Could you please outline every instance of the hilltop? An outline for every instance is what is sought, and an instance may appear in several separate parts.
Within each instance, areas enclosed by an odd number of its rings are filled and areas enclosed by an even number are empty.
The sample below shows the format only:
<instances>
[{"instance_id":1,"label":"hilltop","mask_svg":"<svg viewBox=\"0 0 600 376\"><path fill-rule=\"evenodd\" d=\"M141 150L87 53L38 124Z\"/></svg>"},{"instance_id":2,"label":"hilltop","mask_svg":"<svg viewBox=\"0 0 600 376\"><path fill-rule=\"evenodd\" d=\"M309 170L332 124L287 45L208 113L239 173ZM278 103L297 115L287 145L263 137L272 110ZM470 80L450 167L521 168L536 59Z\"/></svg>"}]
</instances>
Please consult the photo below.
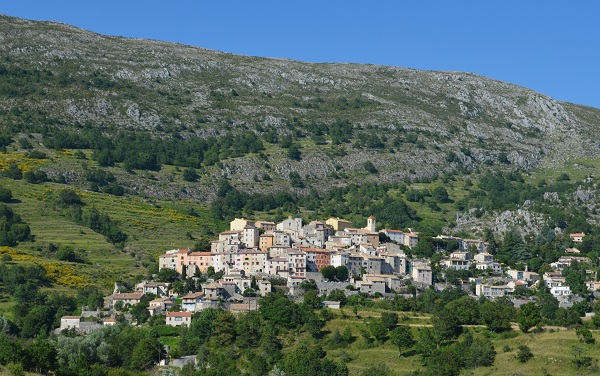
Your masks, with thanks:
<instances>
[{"instance_id":1,"label":"hilltop","mask_svg":"<svg viewBox=\"0 0 600 376\"><path fill-rule=\"evenodd\" d=\"M600 110L557 101L528 89L469 73L424 71L395 67L353 64L314 64L295 61L234 55L211 50L165 42L104 36L59 23L30 21L3 16L0 20L0 122L12 135L22 132L41 135L40 144L60 131L101 134L112 140L123 130L163 140L220 139L226 135L255 136L265 145L262 150L216 150L217 155L164 160L168 164L201 168L208 184L177 192L179 197L214 200L214 181L223 176L256 192L270 192L290 188L286 181L290 172L296 172L320 192L329 186L368 181L399 182L438 177L446 173L504 167L523 169L560 166L570 160L598 155L597 139ZM129 177L123 184L151 196L175 196L151 180ZM364 172L364 163L370 160L380 174L375 176ZM294 158L287 158L290 145L301 153ZM267 173L272 179L255 181ZM218 168L211 168L219 160Z\"/></svg>"}]
</instances>

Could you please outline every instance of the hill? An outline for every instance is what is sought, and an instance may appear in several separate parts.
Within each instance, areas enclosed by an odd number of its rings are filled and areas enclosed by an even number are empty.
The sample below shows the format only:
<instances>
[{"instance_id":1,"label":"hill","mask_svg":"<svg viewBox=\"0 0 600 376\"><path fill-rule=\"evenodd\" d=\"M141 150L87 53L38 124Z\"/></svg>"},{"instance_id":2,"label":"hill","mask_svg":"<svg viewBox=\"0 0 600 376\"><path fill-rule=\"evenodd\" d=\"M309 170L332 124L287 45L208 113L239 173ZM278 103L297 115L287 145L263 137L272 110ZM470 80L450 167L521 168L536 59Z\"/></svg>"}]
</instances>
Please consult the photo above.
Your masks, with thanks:
<instances>
[{"instance_id":1,"label":"hill","mask_svg":"<svg viewBox=\"0 0 600 376\"><path fill-rule=\"evenodd\" d=\"M318 191L330 186L364 181L399 182L440 176L445 173L511 164L511 168L557 167L572 159L598 156L597 138L600 110L557 101L528 89L468 73L423 71L394 67L352 64L313 64L294 61L233 55L200 48L156 41L103 36L62 24L30 21L2 16L0 20L0 120L9 133L41 134L40 143L49 145L52 137L66 138L60 131L70 131L93 140L100 134L113 141L124 130L165 141L155 149L171 147L170 140L184 143L203 152L179 151L177 155L160 152L158 163L202 168L208 184L174 192L161 188L151 180L138 177L126 179L125 185L151 196L176 196L195 199L214 199L214 183L221 175L255 192L270 192L290 188L286 181L290 172L296 172ZM365 172L364 165L369 160L380 173L376 175ZM104 149L109 147L87 142L88 149ZM77 146L77 142L53 142L57 146ZM261 142L263 147L241 147L255 142ZM206 145L193 142L197 138L208 141ZM272 179L255 181L267 173ZM298 153L288 152L291 145Z\"/></svg>"},{"instance_id":2,"label":"hill","mask_svg":"<svg viewBox=\"0 0 600 376\"><path fill-rule=\"evenodd\" d=\"M357 293L349 306L335 313L311 303L293 304L285 296L269 295L260 305L283 308L237 315L217 310L203 310L188 331L167 327L158 315L138 327L119 325L86 337L72 336L44 339L62 315L78 312L80 306L98 307L116 280L129 287L157 270L156 257L170 248L205 248L235 215L277 221L297 213L307 221L336 215L360 224L371 214L385 228L413 228L421 234L419 245L405 252L432 259L436 278L443 278L436 262L441 256L431 236L441 233L486 238L496 259L512 267L546 270L572 243L569 232L586 232L580 254L596 261L600 255L600 198L596 196L600 110L558 101L527 89L468 73L422 71L404 68L353 64L317 64L235 55L171 43L103 36L63 24L30 21L0 16L0 286L0 363L10 372L57 370L61 374L128 374L152 368L167 343L175 355L201 354L211 365L198 372L264 374L276 364L286 369L338 369L339 374L392 374L406 371L421 374L508 374L541 369L544 374L597 374L597 346L583 342L575 327L599 328L595 319L583 324L578 317L599 307L591 300L569 309L559 308L556 299L545 299L544 323L571 328L524 334L508 331L496 334L477 307L462 335L435 338L428 326L445 324L434 315L452 311L444 306L466 292L449 288L439 293L429 289L388 300ZM421 342L420 349L399 348L382 319L392 311L405 312L399 318ZM498 306L471 299L472 307L485 306L489 318L498 315ZM516 358L525 344L535 357L523 364ZM444 281L458 283L466 274L447 272ZM585 275L569 273L576 287L582 287ZM141 303L131 310L137 315L149 313Z\"/></svg>"},{"instance_id":3,"label":"hill","mask_svg":"<svg viewBox=\"0 0 600 376\"><path fill-rule=\"evenodd\" d=\"M37 252L39 257L55 257L45 252L51 244L85 249L89 263L107 262L104 284L121 273L144 273L158 254L168 248L189 247L225 229L227 221L235 215L258 216L276 220L300 210L308 220L337 215L357 222L374 213L382 225L398 228L414 227L430 235L443 231L481 236L487 227L502 233L515 226L535 236L544 225L557 229L583 231L597 222L594 174L598 165L600 110L558 101L528 89L468 73L423 71L396 67L352 64L316 64L236 55L165 42L104 36L58 23L29 21L0 15L0 146L6 151L0 158L3 186L10 187L17 201L10 204L32 229L33 241L21 243L20 248ZM55 199L64 189L73 189L82 196L82 213L88 216L92 209L110 217L128 237L116 245L66 209L56 206ZM29 175L25 180L8 180L11 165Z\"/></svg>"}]
</instances>

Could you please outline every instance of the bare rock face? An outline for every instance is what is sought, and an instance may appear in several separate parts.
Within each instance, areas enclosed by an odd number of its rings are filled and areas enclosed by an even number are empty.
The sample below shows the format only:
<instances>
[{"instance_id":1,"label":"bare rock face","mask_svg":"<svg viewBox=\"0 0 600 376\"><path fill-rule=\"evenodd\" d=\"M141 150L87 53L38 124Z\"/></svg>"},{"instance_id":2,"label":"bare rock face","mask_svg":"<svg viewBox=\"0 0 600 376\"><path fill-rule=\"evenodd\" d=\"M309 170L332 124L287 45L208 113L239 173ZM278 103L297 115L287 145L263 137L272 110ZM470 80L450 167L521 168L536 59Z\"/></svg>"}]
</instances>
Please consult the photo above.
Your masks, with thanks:
<instances>
[{"instance_id":1,"label":"bare rock face","mask_svg":"<svg viewBox=\"0 0 600 376\"><path fill-rule=\"evenodd\" d=\"M132 120L139 123L140 121L141 116L140 115L140 111L138 105L134 103L130 106L129 107L126 112L127 116Z\"/></svg>"},{"instance_id":2,"label":"bare rock face","mask_svg":"<svg viewBox=\"0 0 600 376\"><path fill-rule=\"evenodd\" d=\"M543 196L544 200L549 201L556 202L560 202L560 199L557 192L545 192Z\"/></svg>"},{"instance_id":3,"label":"bare rock face","mask_svg":"<svg viewBox=\"0 0 600 376\"><path fill-rule=\"evenodd\" d=\"M527 208L529 205L526 201L523 205L524 209L510 210L499 212L482 212L478 209L472 209L467 212L457 213L456 221L452 227L446 227L443 230L449 233L454 233L463 231L468 233L482 235L485 228L492 230L492 232L501 236L509 231L513 229L518 229L521 234L532 234L537 235L543 227L547 225L547 220L543 215L529 211Z\"/></svg>"},{"instance_id":4,"label":"bare rock face","mask_svg":"<svg viewBox=\"0 0 600 376\"><path fill-rule=\"evenodd\" d=\"M594 192L588 189L584 190L578 189L575 193L574 195L576 200L580 201L581 202L589 202L592 198L596 197L595 196Z\"/></svg>"}]
</instances>

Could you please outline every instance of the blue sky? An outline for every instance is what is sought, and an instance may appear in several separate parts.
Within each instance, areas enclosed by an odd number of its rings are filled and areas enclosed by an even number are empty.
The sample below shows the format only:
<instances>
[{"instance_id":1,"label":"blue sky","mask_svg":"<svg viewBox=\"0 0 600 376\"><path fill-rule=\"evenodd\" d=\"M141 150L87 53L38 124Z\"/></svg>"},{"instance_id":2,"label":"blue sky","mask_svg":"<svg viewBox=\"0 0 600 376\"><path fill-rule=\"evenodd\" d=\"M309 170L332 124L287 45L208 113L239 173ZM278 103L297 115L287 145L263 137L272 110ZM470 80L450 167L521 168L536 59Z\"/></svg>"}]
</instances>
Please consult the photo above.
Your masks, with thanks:
<instances>
[{"instance_id":1,"label":"blue sky","mask_svg":"<svg viewBox=\"0 0 600 376\"><path fill-rule=\"evenodd\" d=\"M285 58L311 62L350 62L389 65L430 70L447 70L471 72L533 89L556 99L600 108L600 1L527 0L401 1L307 0L303 1L269 0L220 1L182 0L178 1L132 0L77 1L57 0L7 0L0 3L0 13L26 19L59 21L103 34L170 41L244 55Z\"/></svg>"}]
</instances>

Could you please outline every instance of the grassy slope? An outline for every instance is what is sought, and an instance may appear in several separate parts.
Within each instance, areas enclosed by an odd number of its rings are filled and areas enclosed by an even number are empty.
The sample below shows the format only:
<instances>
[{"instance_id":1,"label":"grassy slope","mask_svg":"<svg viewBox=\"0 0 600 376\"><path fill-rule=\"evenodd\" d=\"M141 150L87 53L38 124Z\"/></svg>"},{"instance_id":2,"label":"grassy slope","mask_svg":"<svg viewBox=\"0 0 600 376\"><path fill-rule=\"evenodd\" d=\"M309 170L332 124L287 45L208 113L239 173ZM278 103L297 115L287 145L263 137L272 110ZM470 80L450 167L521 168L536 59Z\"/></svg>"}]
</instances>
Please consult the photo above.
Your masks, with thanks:
<instances>
[{"instance_id":1,"label":"grassy slope","mask_svg":"<svg viewBox=\"0 0 600 376\"><path fill-rule=\"evenodd\" d=\"M577 338L575 331L562 328L557 331L548 331L536 334L519 334L513 338L504 338L498 335L492 335L492 341L497 353L493 366L463 371L462 375L541 375L545 374L556 375L592 375L597 373L590 369L577 369L573 364L576 354L581 357L588 356L596 360L600 357L600 347L596 344L582 344ZM336 313L336 318L328 323L323 330L331 332L337 329L341 332L349 326L357 340L347 348L328 350L328 356L334 359L340 360L345 357L353 360L347 363L351 375L360 375L364 369L374 365L384 364L399 375L422 368L420 356L416 355L404 357L400 357L397 348L389 343L373 348L363 348L360 332L361 328L367 328L364 324L366 318L370 316L378 316L379 312L370 310L359 311L357 318L350 308L346 308ZM515 357L518 345L527 345L535 356L526 363L519 363ZM428 325L427 316L402 320L401 324L412 325L414 334L417 339L417 326ZM481 332L483 328L472 328L476 332ZM510 350L504 351L505 344L509 346ZM596 339L600 338L597 332L593 334ZM544 368L547 373L543 373Z\"/></svg>"},{"instance_id":2,"label":"grassy slope","mask_svg":"<svg viewBox=\"0 0 600 376\"><path fill-rule=\"evenodd\" d=\"M18 245L20 250L31 252L50 243L85 250L91 265L77 267L91 269L89 273L95 279L101 279L103 285L112 284L108 281L116 276L138 275L146 273L146 266L161 253L169 249L191 247L200 236L207 235L214 238L215 234L226 229L228 223L212 220L207 203L188 200L163 200L155 198L150 199L137 195L116 196L87 191L87 183L79 186L71 186L53 183L35 184L0 177L0 184L12 190L16 201L10 205L29 224L36 241ZM51 202L59 190L72 187L80 193L87 207L94 207L120 223L121 228L130 236L123 250L117 249L101 235L72 221L60 213ZM95 167L95 162L78 160L68 152L50 152L53 159L39 160L26 159L20 151L0 155L0 169L5 169L11 161L17 162L23 170L60 166L59 170L82 173L82 163L89 168ZM456 209L453 203L437 204L441 210L435 211L425 204L407 202L425 222L444 225L455 220ZM469 193L465 190L465 176L444 182L439 180L429 183L414 183L409 185L409 189L426 189L431 191L438 186L446 187L453 202ZM580 160L564 169L570 176L572 180L584 178L600 164L599 160ZM142 174L168 177L169 189L180 190L185 188L181 177L182 171L171 166L165 166L158 172L137 172ZM537 169L524 177L534 182L543 179L552 179L563 171ZM111 168L116 177L125 174L121 168ZM255 213L255 218L270 217L269 213ZM361 224L365 218L347 218ZM398 190L391 195L404 198ZM197 184L206 184L204 175ZM37 252L35 256L43 258L48 256ZM190 217L190 208L196 215Z\"/></svg>"},{"instance_id":3,"label":"grassy slope","mask_svg":"<svg viewBox=\"0 0 600 376\"><path fill-rule=\"evenodd\" d=\"M57 183L30 184L22 180L13 180L6 178L0 178L0 185L12 191L14 199L10 205L30 227L34 238L34 242L24 242L18 245L17 249L33 256L40 261L52 261L51 255L40 250L52 243L59 246L66 246L85 251L89 264L85 265L79 264L75 267L92 278L91 283L98 283L105 287L112 284L113 280L146 273L146 265L167 249L192 247L197 238L209 231L221 231L225 225L210 219L206 203L161 200L157 199L147 200L137 196L126 195L121 197L88 191L75 187ZM59 191L67 188L75 189L82 197L87 209L93 207L110 216L112 220L117 221L129 237L125 248L121 250L112 245L101 235L84 226L79 225L60 213L52 203ZM51 164L78 164L73 157L66 155L57 155L51 160L34 161L38 165ZM21 153L0 154L0 161L16 161L21 168L33 162L22 157ZM183 214L191 207L198 216Z\"/></svg>"}]
</instances>

